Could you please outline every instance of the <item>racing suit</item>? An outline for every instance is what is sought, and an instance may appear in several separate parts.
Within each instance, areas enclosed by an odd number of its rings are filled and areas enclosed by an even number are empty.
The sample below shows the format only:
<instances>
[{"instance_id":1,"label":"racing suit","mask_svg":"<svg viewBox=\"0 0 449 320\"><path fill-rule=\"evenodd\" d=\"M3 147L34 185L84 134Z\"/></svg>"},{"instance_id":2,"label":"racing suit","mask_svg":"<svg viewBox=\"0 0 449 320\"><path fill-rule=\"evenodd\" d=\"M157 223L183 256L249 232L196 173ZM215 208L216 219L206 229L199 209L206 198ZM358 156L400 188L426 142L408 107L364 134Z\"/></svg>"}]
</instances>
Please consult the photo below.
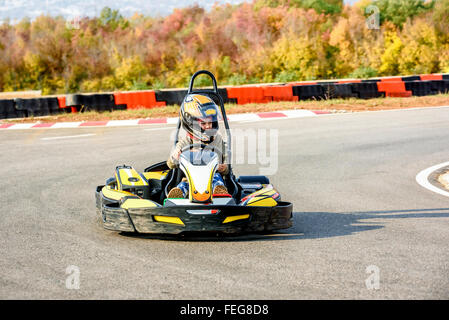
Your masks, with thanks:
<instances>
[{"instance_id":1,"label":"racing suit","mask_svg":"<svg viewBox=\"0 0 449 320\"><path fill-rule=\"evenodd\" d=\"M179 156L183 148L190 145L194 143L200 143L199 140L191 138L187 136L180 140L179 140L171 153L167 161L167 164L170 169L177 167L179 163ZM226 149L226 144L223 139L220 133L218 132L210 143L206 143L202 142L201 143L206 144L212 151L216 151L219 156L219 164L228 164L228 157ZM212 190L214 190L217 185L225 186L222 176L219 172L215 172L212 183ZM184 197L186 197L189 189L189 185L185 178L176 186L182 190ZM227 166L226 170L221 173L225 175L229 173L229 169Z\"/></svg>"}]
</instances>

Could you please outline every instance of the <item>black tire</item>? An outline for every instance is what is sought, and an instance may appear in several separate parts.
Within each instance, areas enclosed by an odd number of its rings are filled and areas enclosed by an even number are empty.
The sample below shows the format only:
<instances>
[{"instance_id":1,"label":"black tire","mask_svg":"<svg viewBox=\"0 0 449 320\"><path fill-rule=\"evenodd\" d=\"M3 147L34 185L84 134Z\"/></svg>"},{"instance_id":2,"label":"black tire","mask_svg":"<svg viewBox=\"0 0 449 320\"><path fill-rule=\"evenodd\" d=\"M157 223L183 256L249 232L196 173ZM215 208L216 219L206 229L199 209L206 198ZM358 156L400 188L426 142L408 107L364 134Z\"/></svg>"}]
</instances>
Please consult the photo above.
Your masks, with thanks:
<instances>
[{"instance_id":1,"label":"black tire","mask_svg":"<svg viewBox=\"0 0 449 320\"><path fill-rule=\"evenodd\" d=\"M94 95L82 95L82 103L83 107L82 111L85 112L95 110L94 107L96 104Z\"/></svg>"},{"instance_id":2,"label":"black tire","mask_svg":"<svg viewBox=\"0 0 449 320\"><path fill-rule=\"evenodd\" d=\"M116 110L127 110L127 105L125 104L121 104L117 105L114 105L113 107L113 111Z\"/></svg>"},{"instance_id":3,"label":"black tire","mask_svg":"<svg viewBox=\"0 0 449 320\"><path fill-rule=\"evenodd\" d=\"M66 97L66 107L70 107L75 106L73 107L79 106L83 104L83 96L79 94L67 94Z\"/></svg>"},{"instance_id":4,"label":"black tire","mask_svg":"<svg viewBox=\"0 0 449 320\"><path fill-rule=\"evenodd\" d=\"M165 101L167 106L168 105L181 105L187 93L187 90L168 90L164 91L155 91L156 101L160 102Z\"/></svg>"},{"instance_id":5,"label":"black tire","mask_svg":"<svg viewBox=\"0 0 449 320\"><path fill-rule=\"evenodd\" d=\"M96 104L97 102L96 109L99 111L111 111L113 110L113 106L115 106L114 97L112 94L97 94L96 97Z\"/></svg>"},{"instance_id":6,"label":"black tire","mask_svg":"<svg viewBox=\"0 0 449 320\"><path fill-rule=\"evenodd\" d=\"M5 119L6 117L6 102L5 104L4 100L0 100L0 119Z\"/></svg>"},{"instance_id":7,"label":"black tire","mask_svg":"<svg viewBox=\"0 0 449 320\"><path fill-rule=\"evenodd\" d=\"M26 109L25 100L20 98L15 98L14 101L14 105L15 111L19 117L23 118L28 117L28 110Z\"/></svg>"},{"instance_id":8,"label":"black tire","mask_svg":"<svg viewBox=\"0 0 449 320\"><path fill-rule=\"evenodd\" d=\"M24 99L25 103L25 106L28 111L28 115L37 117L42 115L41 112L41 108L39 99Z\"/></svg>"},{"instance_id":9,"label":"black tire","mask_svg":"<svg viewBox=\"0 0 449 320\"><path fill-rule=\"evenodd\" d=\"M405 82L405 89L409 91L412 91L412 95L415 96L425 96L433 94L432 89L432 82L430 81L408 81L410 82Z\"/></svg>"},{"instance_id":10,"label":"black tire","mask_svg":"<svg viewBox=\"0 0 449 320\"><path fill-rule=\"evenodd\" d=\"M222 97L224 105L225 104L231 103L233 104L237 104L237 98L229 98L228 96L227 89L225 88L218 88L219 95Z\"/></svg>"},{"instance_id":11,"label":"black tire","mask_svg":"<svg viewBox=\"0 0 449 320\"><path fill-rule=\"evenodd\" d=\"M15 118L20 117L17 114L15 107L15 103L14 100L10 99L6 99L4 100L0 100L0 119L13 118Z\"/></svg>"},{"instance_id":12,"label":"black tire","mask_svg":"<svg viewBox=\"0 0 449 320\"><path fill-rule=\"evenodd\" d=\"M324 90L322 86L320 85L303 85L299 86L294 86L292 87L293 95L299 97L299 100L316 99L323 99L324 97Z\"/></svg>"},{"instance_id":13,"label":"black tire","mask_svg":"<svg viewBox=\"0 0 449 320\"><path fill-rule=\"evenodd\" d=\"M324 84L326 85L321 85L323 86L324 96L326 99L339 98L345 98L356 97L357 95L358 94L352 92L352 88L351 84Z\"/></svg>"},{"instance_id":14,"label":"black tire","mask_svg":"<svg viewBox=\"0 0 449 320\"><path fill-rule=\"evenodd\" d=\"M402 81L406 82L411 81L421 81L421 77L419 75L415 75L413 76L407 76L401 77Z\"/></svg>"},{"instance_id":15,"label":"black tire","mask_svg":"<svg viewBox=\"0 0 449 320\"><path fill-rule=\"evenodd\" d=\"M37 103L39 107L39 111L41 116L46 116L50 114L49 104L48 101L50 99L46 98L39 98L35 100L37 100Z\"/></svg>"},{"instance_id":16,"label":"black tire","mask_svg":"<svg viewBox=\"0 0 449 320\"><path fill-rule=\"evenodd\" d=\"M62 113L62 109L59 108L59 103L57 98L47 98L47 101L49 109L49 113L52 114L58 114Z\"/></svg>"},{"instance_id":17,"label":"black tire","mask_svg":"<svg viewBox=\"0 0 449 320\"><path fill-rule=\"evenodd\" d=\"M386 94L378 91L377 82L379 81L375 80L371 81L366 81L362 80L362 82L358 83L351 83L351 87L353 92L361 99L368 99L382 97Z\"/></svg>"}]
</instances>

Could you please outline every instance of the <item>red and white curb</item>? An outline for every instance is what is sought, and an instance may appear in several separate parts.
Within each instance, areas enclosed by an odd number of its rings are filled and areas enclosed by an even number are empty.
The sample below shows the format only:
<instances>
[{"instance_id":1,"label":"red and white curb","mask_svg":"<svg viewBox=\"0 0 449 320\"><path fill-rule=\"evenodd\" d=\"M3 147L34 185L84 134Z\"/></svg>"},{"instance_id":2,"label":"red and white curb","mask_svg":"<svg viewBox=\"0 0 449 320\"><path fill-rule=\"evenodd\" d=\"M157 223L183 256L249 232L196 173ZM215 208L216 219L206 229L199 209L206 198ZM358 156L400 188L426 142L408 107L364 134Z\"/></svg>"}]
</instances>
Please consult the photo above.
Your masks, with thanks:
<instances>
[{"instance_id":1,"label":"red and white curb","mask_svg":"<svg viewBox=\"0 0 449 320\"><path fill-rule=\"evenodd\" d=\"M66 122L58 122L14 123L0 123L0 130L4 130L37 129L41 128L50 129L73 128L100 127L109 127L132 126L155 124L176 124L178 120L178 117L174 117L170 118L137 119L129 120L120 120L98 121ZM309 117L323 114L327 114L331 112L303 110L288 110L286 111L267 112L259 113L231 114L227 116L229 122L238 122L240 121L247 122L293 118Z\"/></svg>"}]
</instances>

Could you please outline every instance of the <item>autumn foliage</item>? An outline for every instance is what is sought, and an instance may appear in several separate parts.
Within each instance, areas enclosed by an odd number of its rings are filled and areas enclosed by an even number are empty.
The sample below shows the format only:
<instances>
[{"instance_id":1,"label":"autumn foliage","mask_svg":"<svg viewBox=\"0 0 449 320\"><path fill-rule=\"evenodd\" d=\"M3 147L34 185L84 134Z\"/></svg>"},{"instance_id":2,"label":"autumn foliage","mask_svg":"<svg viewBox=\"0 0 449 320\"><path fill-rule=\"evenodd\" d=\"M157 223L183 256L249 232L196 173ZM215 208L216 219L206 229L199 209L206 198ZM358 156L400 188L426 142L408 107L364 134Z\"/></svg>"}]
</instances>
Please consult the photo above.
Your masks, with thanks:
<instances>
[{"instance_id":1,"label":"autumn foliage","mask_svg":"<svg viewBox=\"0 0 449 320\"><path fill-rule=\"evenodd\" d=\"M187 86L190 76L199 69L210 69L217 77L221 85L294 81L353 77L360 78L368 77L449 72L449 0L426 1L422 0L362 0L352 6L344 6L340 0L257 0L240 5L216 5L209 13L197 6L175 10L170 16L155 18L137 14L126 19L118 12L105 7L99 17L82 19L74 23L61 17L41 16L32 21L25 19L16 24L4 23L0 26L0 91L42 90L42 94L124 90L154 89ZM379 29L367 28L367 7L374 4L380 9Z\"/></svg>"}]
</instances>

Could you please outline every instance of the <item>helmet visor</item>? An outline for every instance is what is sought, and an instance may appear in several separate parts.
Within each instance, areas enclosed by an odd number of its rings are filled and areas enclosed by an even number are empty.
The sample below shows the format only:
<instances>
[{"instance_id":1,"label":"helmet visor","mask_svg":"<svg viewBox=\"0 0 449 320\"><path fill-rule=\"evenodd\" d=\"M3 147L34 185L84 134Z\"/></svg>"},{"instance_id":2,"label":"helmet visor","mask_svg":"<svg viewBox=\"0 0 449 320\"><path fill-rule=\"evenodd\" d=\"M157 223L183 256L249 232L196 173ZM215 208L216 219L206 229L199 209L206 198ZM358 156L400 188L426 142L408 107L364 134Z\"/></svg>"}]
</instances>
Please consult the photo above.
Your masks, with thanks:
<instances>
[{"instance_id":1,"label":"helmet visor","mask_svg":"<svg viewBox=\"0 0 449 320\"><path fill-rule=\"evenodd\" d=\"M194 120L193 127L194 132L198 133L198 136L201 136L201 140L205 140L206 141L213 137L217 134L218 126L218 122L217 115L212 115L210 116L198 118L197 118L195 122Z\"/></svg>"}]
</instances>

